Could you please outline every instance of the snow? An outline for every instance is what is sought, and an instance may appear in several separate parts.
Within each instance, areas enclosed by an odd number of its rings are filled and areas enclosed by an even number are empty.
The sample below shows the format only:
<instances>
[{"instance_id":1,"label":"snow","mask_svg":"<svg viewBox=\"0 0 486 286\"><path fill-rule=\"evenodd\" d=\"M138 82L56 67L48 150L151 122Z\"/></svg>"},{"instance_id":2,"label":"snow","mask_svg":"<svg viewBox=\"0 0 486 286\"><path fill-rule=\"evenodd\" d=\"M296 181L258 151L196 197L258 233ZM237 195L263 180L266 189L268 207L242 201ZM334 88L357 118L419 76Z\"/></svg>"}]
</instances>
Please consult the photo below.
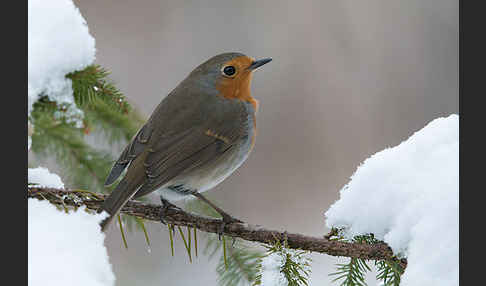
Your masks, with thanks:
<instances>
[{"instance_id":1,"label":"snow","mask_svg":"<svg viewBox=\"0 0 486 286\"><path fill-rule=\"evenodd\" d=\"M53 173L50 173L48 169L43 167L38 167L36 168L29 168L28 171L28 183L35 184L40 187L57 188L64 188L64 185L62 181L58 175Z\"/></svg>"},{"instance_id":2,"label":"snow","mask_svg":"<svg viewBox=\"0 0 486 286\"><path fill-rule=\"evenodd\" d=\"M105 235L100 231L99 222L108 214L90 214L84 211L84 206L76 211L72 211L68 214L58 210L53 205L46 201L40 201L36 199L28 199L28 284L32 286L53 286L76 285L83 286L87 285L94 286L113 286L115 282L115 277L108 259L107 251L103 243Z\"/></svg>"},{"instance_id":3,"label":"snow","mask_svg":"<svg viewBox=\"0 0 486 286\"><path fill-rule=\"evenodd\" d=\"M83 207L68 214L58 210L48 202L28 199L28 284L34 286L47 285L51 286L72 285L112 286L116 282L104 243L104 236L98 223L108 214L88 214ZM29 117L34 103L43 95L47 95L52 100L68 108L63 116L81 128L83 113L75 106L71 81L65 77L68 73L83 69L95 61L95 40L89 33L85 20L71 0L28 0L28 115ZM43 187L65 188L59 176L42 167L28 169L28 182L37 184ZM32 131L29 125L28 151L32 143Z\"/></svg>"},{"instance_id":4,"label":"snow","mask_svg":"<svg viewBox=\"0 0 486 286\"><path fill-rule=\"evenodd\" d=\"M31 122L27 122L28 126L27 125L28 129L28 150L26 151L30 151L32 143L32 141L31 137L33 133L33 128L31 124L29 123Z\"/></svg>"},{"instance_id":5,"label":"snow","mask_svg":"<svg viewBox=\"0 0 486 286\"><path fill-rule=\"evenodd\" d=\"M408 266L402 277L402 286L419 285L459 285L459 242L458 198L459 194L459 116L454 114L444 118L435 119L398 146L380 151L364 161L352 176L350 181L340 192L340 199L333 204L326 213L326 223L328 227L345 227L344 235L348 238L361 234L373 233L377 239L385 241L392 249L394 253L408 257Z\"/></svg>"},{"instance_id":6,"label":"snow","mask_svg":"<svg viewBox=\"0 0 486 286\"><path fill-rule=\"evenodd\" d=\"M71 81L65 78L65 75L76 70L80 70L93 63L95 56L95 40L89 33L85 20L71 0L28 0L28 114L30 115L34 102L39 99L41 94L45 94L59 103L74 103ZM67 110L70 115L78 124L82 124L82 112L74 106Z\"/></svg>"},{"instance_id":7,"label":"snow","mask_svg":"<svg viewBox=\"0 0 486 286\"><path fill-rule=\"evenodd\" d=\"M107 251L104 245L104 236L98 223L107 216L107 213L97 214L90 214L86 212L84 206L75 211L71 210L68 214L59 210L47 201L40 201L36 199L28 199L28 285L47 285L51 286L66 285L81 285L110 286L114 285L115 277L108 259ZM36 183L41 187L64 188L64 185L59 176L42 167L28 169L28 183Z\"/></svg>"},{"instance_id":8,"label":"snow","mask_svg":"<svg viewBox=\"0 0 486 286\"><path fill-rule=\"evenodd\" d=\"M288 282L284 275L280 271L285 262L285 258L278 252L274 252L262 258L261 265L261 271L260 269L261 277L261 286L284 286L288 285Z\"/></svg>"},{"instance_id":9,"label":"snow","mask_svg":"<svg viewBox=\"0 0 486 286\"><path fill-rule=\"evenodd\" d=\"M262 258L260 265L261 267L259 270L261 286L287 286L289 283L286 277L281 271L285 264L288 258L289 259L301 265L302 269L296 270L301 274L299 275L305 276L304 271L310 273L310 259L307 253L302 253L297 250L286 248L281 248L281 250L276 252L271 252Z\"/></svg>"}]
</instances>

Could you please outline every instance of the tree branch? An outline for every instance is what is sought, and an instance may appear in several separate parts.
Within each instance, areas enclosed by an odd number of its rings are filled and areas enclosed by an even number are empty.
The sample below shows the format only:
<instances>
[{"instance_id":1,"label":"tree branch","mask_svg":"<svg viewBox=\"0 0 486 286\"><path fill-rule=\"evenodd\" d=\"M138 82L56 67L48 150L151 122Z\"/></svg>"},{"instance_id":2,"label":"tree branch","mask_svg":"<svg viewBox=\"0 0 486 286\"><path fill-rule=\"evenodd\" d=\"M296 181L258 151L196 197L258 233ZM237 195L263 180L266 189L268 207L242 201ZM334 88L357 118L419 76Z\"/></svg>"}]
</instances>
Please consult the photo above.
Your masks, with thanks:
<instances>
[{"instance_id":1,"label":"tree branch","mask_svg":"<svg viewBox=\"0 0 486 286\"><path fill-rule=\"evenodd\" d=\"M271 244L279 240L282 244L285 239L289 248L298 249L327 254L333 256L340 256L370 260L384 260L396 262L405 270L407 264L407 259L397 259L388 245L383 242L373 244L353 243L334 240L329 239L330 235L321 237L313 237L299 234L270 230L258 225L253 225L245 223L230 223L225 225L223 234L227 236L236 237L249 241ZM101 207L106 195L78 190L69 190L49 188L28 187L28 198L46 199L50 202L57 205L79 207L83 205L92 210L97 210ZM218 219L206 217L189 213L179 208L169 208L164 211L164 220L169 224L194 227L202 231L210 233L217 233L221 229L222 221ZM149 204L130 199L122 209L121 213L149 220L160 222L160 213L162 209L160 205Z\"/></svg>"}]
</instances>

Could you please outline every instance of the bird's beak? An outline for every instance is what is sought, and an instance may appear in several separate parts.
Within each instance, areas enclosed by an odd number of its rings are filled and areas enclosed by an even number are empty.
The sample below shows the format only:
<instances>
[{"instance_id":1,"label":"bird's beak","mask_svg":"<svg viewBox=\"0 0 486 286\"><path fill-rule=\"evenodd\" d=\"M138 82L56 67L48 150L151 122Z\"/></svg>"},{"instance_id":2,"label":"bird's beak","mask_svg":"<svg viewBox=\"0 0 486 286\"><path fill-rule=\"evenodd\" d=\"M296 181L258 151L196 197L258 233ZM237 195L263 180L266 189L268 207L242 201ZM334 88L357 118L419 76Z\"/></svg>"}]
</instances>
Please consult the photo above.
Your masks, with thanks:
<instances>
[{"instance_id":1,"label":"bird's beak","mask_svg":"<svg viewBox=\"0 0 486 286\"><path fill-rule=\"evenodd\" d=\"M253 71L255 70L261 66L273 60L270 58L265 58L263 59L254 61L247 69Z\"/></svg>"}]
</instances>

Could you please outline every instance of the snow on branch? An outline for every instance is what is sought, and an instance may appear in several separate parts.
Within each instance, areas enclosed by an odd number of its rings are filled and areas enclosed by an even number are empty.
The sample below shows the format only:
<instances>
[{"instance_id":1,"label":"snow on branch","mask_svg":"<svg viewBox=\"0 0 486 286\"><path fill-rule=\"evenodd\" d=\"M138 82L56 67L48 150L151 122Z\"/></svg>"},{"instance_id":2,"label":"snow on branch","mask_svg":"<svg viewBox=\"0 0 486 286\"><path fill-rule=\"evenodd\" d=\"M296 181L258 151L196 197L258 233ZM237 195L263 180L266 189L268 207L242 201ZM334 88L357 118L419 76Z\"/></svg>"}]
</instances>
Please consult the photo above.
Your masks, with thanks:
<instances>
[{"instance_id":1,"label":"snow on branch","mask_svg":"<svg viewBox=\"0 0 486 286\"><path fill-rule=\"evenodd\" d=\"M246 223L231 223L226 225L222 234L227 236L236 237L249 241L271 244L277 241L283 243L286 239L288 248L293 249L298 249L327 254L333 256L340 256L373 260L384 260L398 262L402 268L406 268L407 263L406 259L400 259L395 258L391 249L386 243L381 242L374 244L353 243L334 240L324 237L315 237L283 231L271 230L258 225L253 225ZM105 199L106 195L84 191L49 188L28 187L28 198L46 199L51 203L63 206L79 207L83 205L92 210L98 210ZM167 223L178 226L190 226L209 233L218 233L222 223L220 219L211 218L193 214L180 209L169 208L164 211L164 218ZM162 209L160 205L150 204L130 199L122 209L121 213L138 217L147 220L160 222L160 213Z\"/></svg>"},{"instance_id":2,"label":"snow on branch","mask_svg":"<svg viewBox=\"0 0 486 286\"><path fill-rule=\"evenodd\" d=\"M446 117L436 118L397 146L387 148L374 154L359 165L349 182L340 191L340 197L325 213L327 227L345 230L339 233L348 239L364 234L373 233L375 238L386 243L398 257L407 257L408 267L401 280L401 285L429 285L454 286L459 285L459 123L459 114L452 114Z\"/></svg>"}]
</instances>

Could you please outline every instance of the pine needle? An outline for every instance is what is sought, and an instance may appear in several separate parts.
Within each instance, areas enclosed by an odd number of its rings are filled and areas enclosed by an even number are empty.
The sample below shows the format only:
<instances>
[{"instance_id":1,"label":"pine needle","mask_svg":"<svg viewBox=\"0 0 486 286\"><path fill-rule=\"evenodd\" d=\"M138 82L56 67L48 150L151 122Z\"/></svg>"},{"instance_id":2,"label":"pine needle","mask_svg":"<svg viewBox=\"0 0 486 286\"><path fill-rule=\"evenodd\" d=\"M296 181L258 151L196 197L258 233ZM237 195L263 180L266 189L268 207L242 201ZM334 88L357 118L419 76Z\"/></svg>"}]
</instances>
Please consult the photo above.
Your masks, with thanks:
<instances>
[{"instance_id":1,"label":"pine needle","mask_svg":"<svg viewBox=\"0 0 486 286\"><path fill-rule=\"evenodd\" d=\"M173 228L172 226L168 224L167 226L168 226L170 241L171 253L173 257L174 255L174 249L173 236L171 227Z\"/></svg>"},{"instance_id":2,"label":"pine needle","mask_svg":"<svg viewBox=\"0 0 486 286\"><path fill-rule=\"evenodd\" d=\"M121 220L121 218L119 214L117 216L120 229L123 242L126 249L128 249L128 247L124 232L123 227Z\"/></svg>"},{"instance_id":3,"label":"pine needle","mask_svg":"<svg viewBox=\"0 0 486 286\"><path fill-rule=\"evenodd\" d=\"M229 269L228 268L227 260L226 247L226 242L224 234L222 237L223 249L224 262L225 266L225 270Z\"/></svg>"},{"instance_id":4,"label":"pine needle","mask_svg":"<svg viewBox=\"0 0 486 286\"><path fill-rule=\"evenodd\" d=\"M143 219L139 218L140 217L135 217L135 220L137 223L142 229L144 233L145 239L148 246L150 247L150 243L147 230L146 229L144 225Z\"/></svg>"},{"instance_id":5,"label":"pine needle","mask_svg":"<svg viewBox=\"0 0 486 286\"><path fill-rule=\"evenodd\" d=\"M100 199L99 193L97 193L87 190L77 189L73 189L73 192L77 192L86 193L91 195L97 199Z\"/></svg>"},{"instance_id":6,"label":"pine needle","mask_svg":"<svg viewBox=\"0 0 486 286\"><path fill-rule=\"evenodd\" d=\"M192 259L190 249L187 243L187 241L180 226L178 226L179 231L182 238L188 254L190 263L192 263Z\"/></svg>"},{"instance_id":7,"label":"pine needle","mask_svg":"<svg viewBox=\"0 0 486 286\"><path fill-rule=\"evenodd\" d=\"M191 253L191 235L190 228L188 225L187 227L188 243L188 252Z\"/></svg>"}]
</instances>

